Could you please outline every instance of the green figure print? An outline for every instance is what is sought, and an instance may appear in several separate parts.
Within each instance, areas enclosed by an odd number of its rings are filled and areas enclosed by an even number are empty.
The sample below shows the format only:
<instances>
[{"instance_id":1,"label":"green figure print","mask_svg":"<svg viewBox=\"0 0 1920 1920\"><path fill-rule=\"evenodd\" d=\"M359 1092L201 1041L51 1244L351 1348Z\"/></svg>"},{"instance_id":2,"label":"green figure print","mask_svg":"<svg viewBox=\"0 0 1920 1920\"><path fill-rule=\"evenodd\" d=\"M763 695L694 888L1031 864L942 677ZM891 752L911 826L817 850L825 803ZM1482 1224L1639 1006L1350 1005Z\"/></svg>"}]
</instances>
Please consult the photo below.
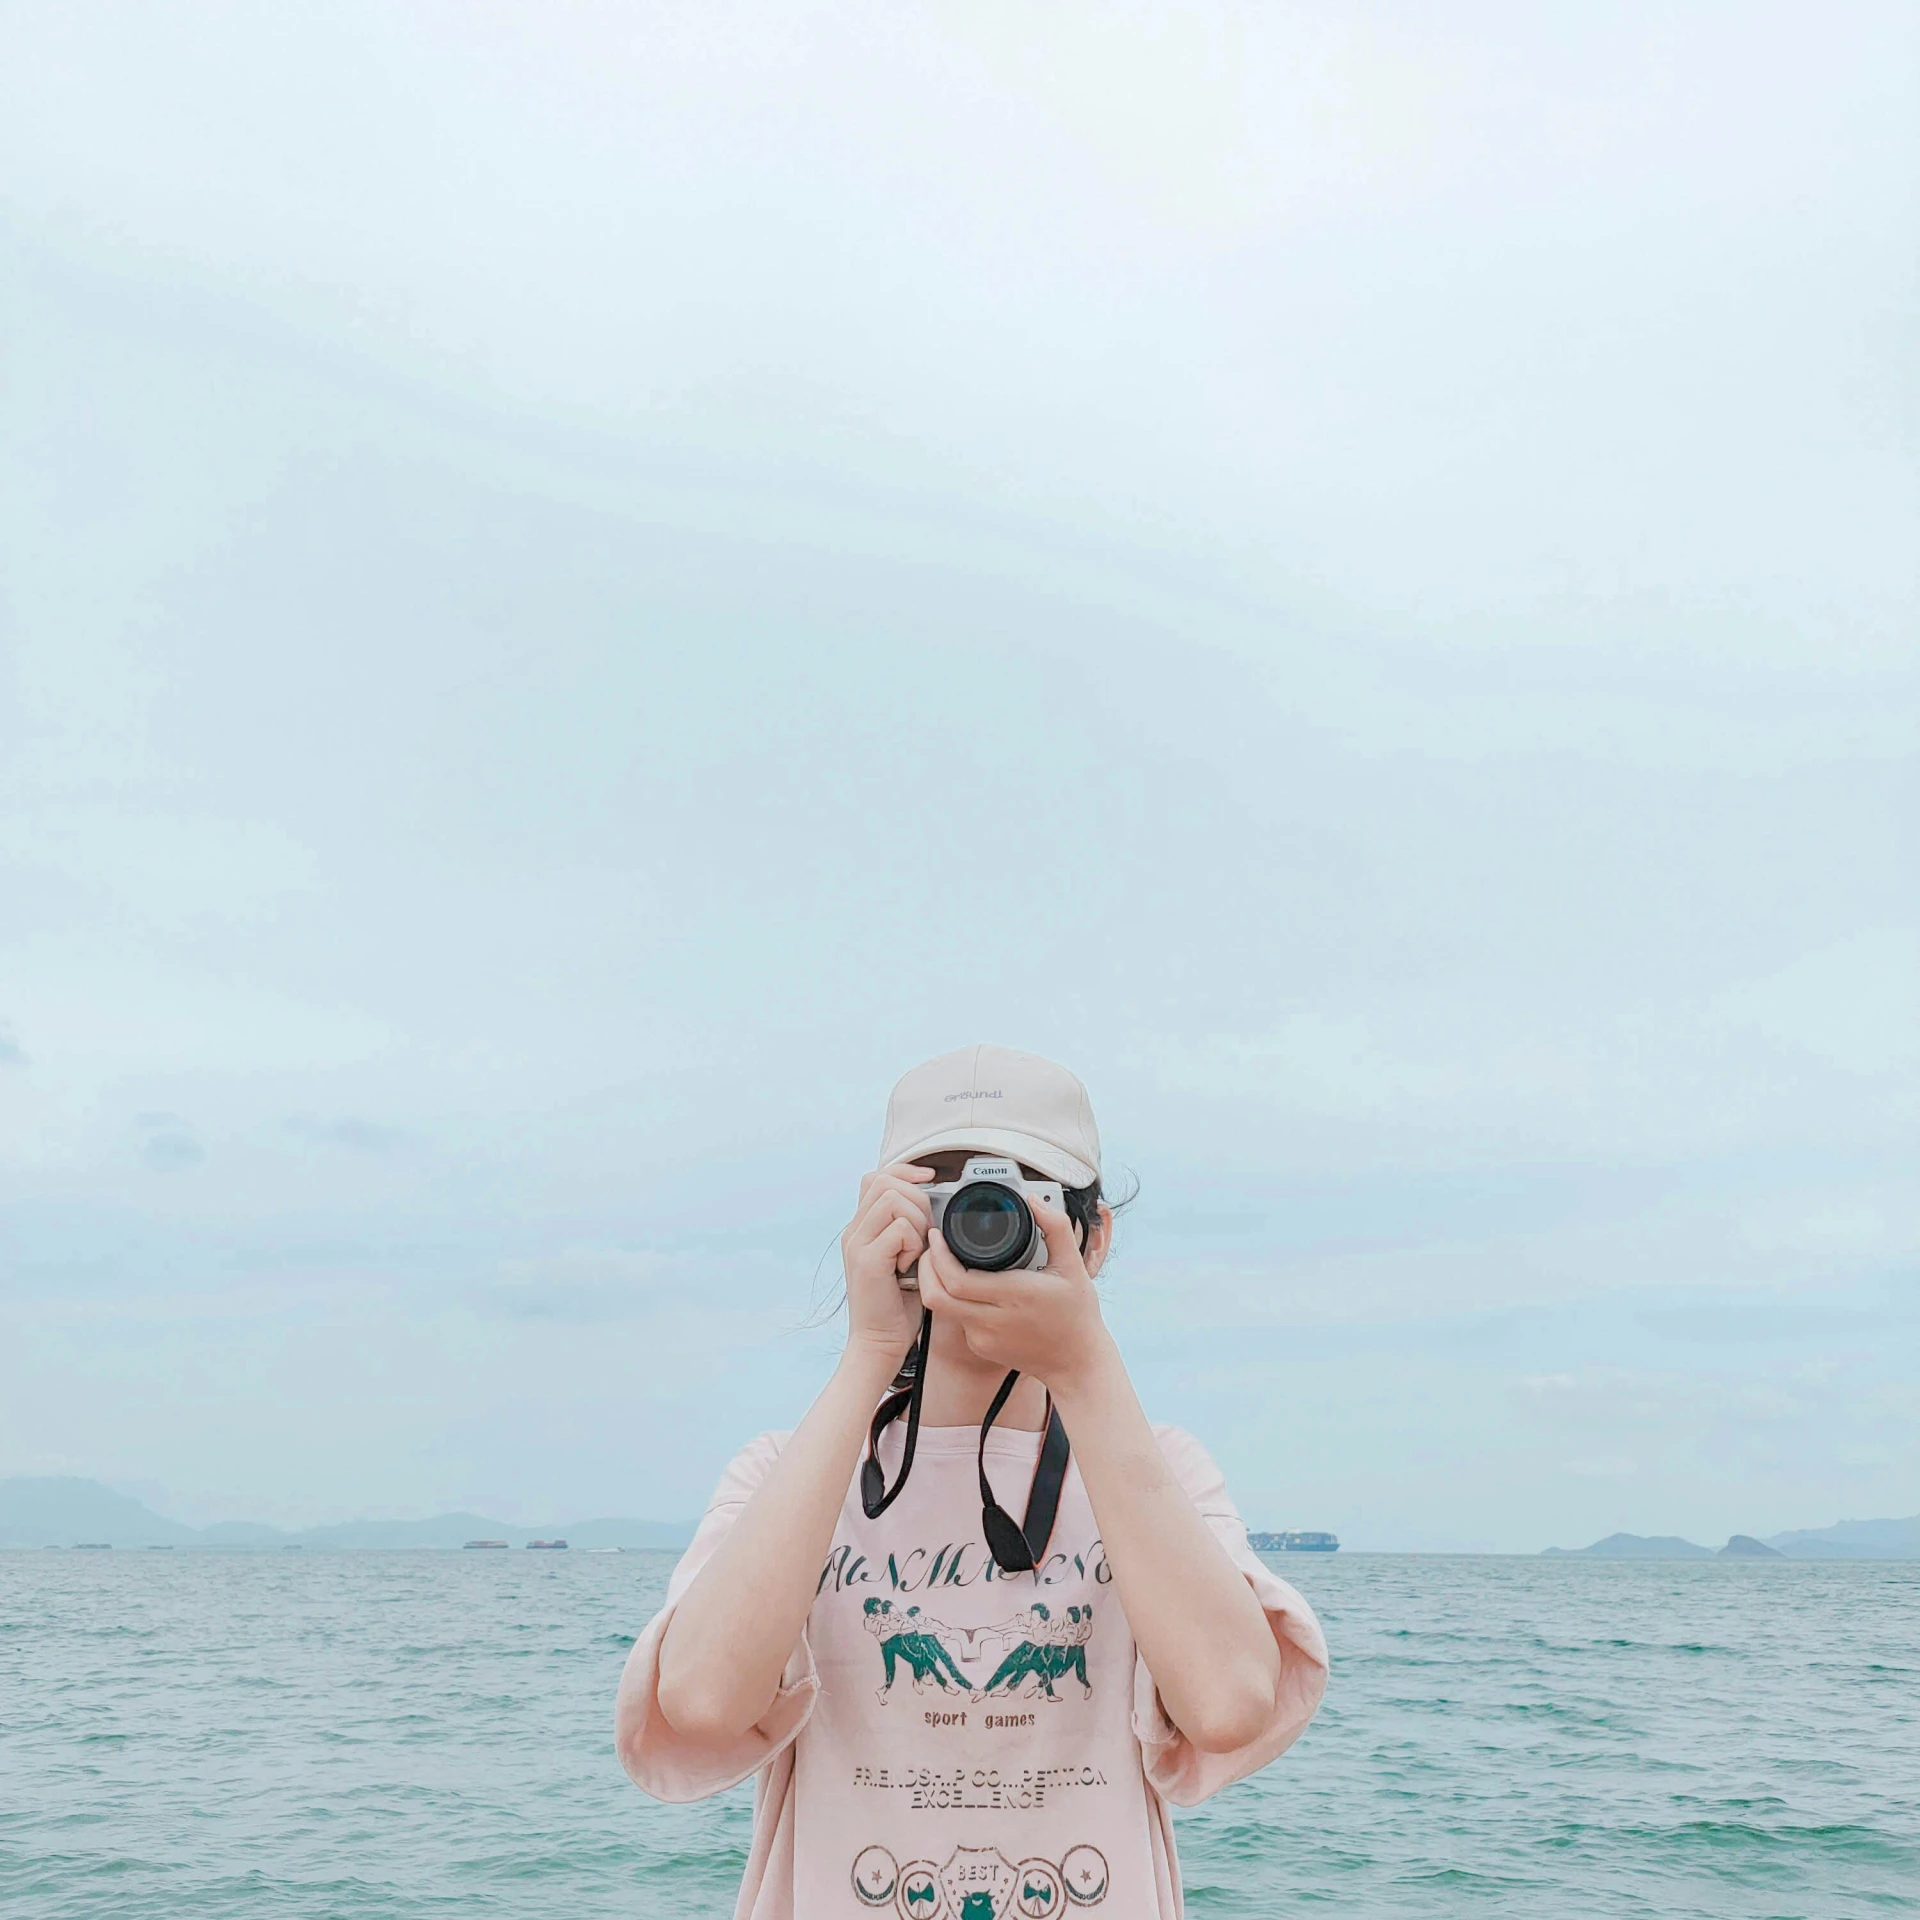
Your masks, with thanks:
<instances>
[{"instance_id":1,"label":"green figure print","mask_svg":"<svg viewBox=\"0 0 1920 1920\"><path fill-rule=\"evenodd\" d=\"M1060 1697L1054 1692L1049 1641L1053 1631L1050 1609L1038 1601L1027 1613L1017 1615L992 1631L1004 1640L1017 1639L1017 1643L1001 1662L981 1692L987 1697L999 1691L1012 1695L1029 1676L1038 1680L1043 1697L1056 1701Z\"/></svg>"},{"instance_id":2,"label":"green figure print","mask_svg":"<svg viewBox=\"0 0 1920 1920\"><path fill-rule=\"evenodd\" d=\"M1092 1631L1092 1604L1072 1605L1061 1620L1055 1621L1045 1603L1035 1603L1028 1613L1016 1616L994 1630L1003 1640L1021 1636L982 1690L988 1696L997 1690L1009 1695L1021 1690L1024 1682L1033 1682L1022 1697L1060 1700L1053 1683L1071 1674L1081 1682L1085 1698L1092 1694L1086 1664L1086 1645Z\"/></svg>"},{"instance_id":3,"label":"green figure print","mask_svg":"<svg viewBox=\"0 0 1920 1920\"><path fill-rule=\"evenodd\" d=\"M963 1691L970 1690L971 1684L944 1643L938 1636L951 1630L944 1623L925 1618L918 1606L911 1606L906 1611L907 1639L911 1641L925 1662L930 1673L944 1690L949 1675L956 1686Z\"/></svg>"},{"instance_id":4,"label":"green figure print","mask_svg":"<svg viewBox=\"0 0 1920 1920\"><path fill-rule=\"evenodd\" d=\"M982 1890L966 1894L961 1911L960 1920L994 1920L994 1910L991 1896Z\"/></svg>"},{"instance_id":5,"label":"green figure print","mask_svg":"<svg viewBox=\"0 0 1920 1920\"><path fill-rule=\"evenodd\" d=\"M944 1692L954 1685L962 1692L970 1691L970 1684L938 1635L950 1631L943 1623L926 1618L916 1606L899 1613L890 1601L872 1595L865 1600L863 1625L877 1639L884 1664L884 1681L876 1696L884 1705L896 1678L898 1664L904 1661L911 1674L916 1692L923 1692L929 1678Z\"/></svg>"},{"instance_id":6,"label":"green figure print","mask_svg":"<svg viewBox=\"0 0 1920 1920\"><path fill-rule=\"evenodd\" d=\"M1064 1679L1069 1670L1081 1682L1085 1697L1090 1697L1092 1690L1086 1663L1086 1647L1092 1631L1093 1611L1091 1602L1069 1608L1061 1645L1057 1649L1057 1677Z\"/></svg>"}]
</instances>

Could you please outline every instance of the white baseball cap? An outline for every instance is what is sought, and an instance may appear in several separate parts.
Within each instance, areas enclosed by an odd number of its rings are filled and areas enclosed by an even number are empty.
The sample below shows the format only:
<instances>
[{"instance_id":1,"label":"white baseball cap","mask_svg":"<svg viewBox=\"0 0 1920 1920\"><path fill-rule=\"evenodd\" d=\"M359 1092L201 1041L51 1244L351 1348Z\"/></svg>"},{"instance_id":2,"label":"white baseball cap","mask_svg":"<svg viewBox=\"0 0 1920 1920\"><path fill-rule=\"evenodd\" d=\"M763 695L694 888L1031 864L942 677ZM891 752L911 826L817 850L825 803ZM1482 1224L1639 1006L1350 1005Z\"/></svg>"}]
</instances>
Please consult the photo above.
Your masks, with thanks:
<instances>
[{"instance_id":1,"label":"white baseball cap","mask_svg":"<svg viewBox=\"0 0 1920 1920\"><path fill-rule=\"evenodd\" d=\"M983 1043L946 1054L912 1069L897 1082L889 1099L878 1164L883 1166L937 1152L962 1149L1010 1156L1068 1187L1085 1187L1099 1179L1099 1138L1086 1088L1071 1071L1038 1056Z\"/></svg>"}]
</instances>

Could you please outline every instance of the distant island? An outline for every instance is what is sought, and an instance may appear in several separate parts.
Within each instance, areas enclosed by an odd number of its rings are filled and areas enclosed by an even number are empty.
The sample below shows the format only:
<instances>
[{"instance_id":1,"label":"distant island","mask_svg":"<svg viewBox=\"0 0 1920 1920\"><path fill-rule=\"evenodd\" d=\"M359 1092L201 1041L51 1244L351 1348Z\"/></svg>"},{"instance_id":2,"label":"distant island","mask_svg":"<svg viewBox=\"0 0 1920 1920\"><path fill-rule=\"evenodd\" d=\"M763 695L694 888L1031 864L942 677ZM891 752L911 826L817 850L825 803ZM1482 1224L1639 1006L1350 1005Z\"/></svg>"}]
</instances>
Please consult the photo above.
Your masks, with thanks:
<instances>
[{"instance_id":1,"label":"distant island","mask_svg":"<svg viewBox=\"0 0 1920 1920\"><path fill-rule=\"evenodd\" d=\"M1845 1521L1824 1529L1783 1532L1764 1540L1742 1534L1733 1535L1722 1548L1713 1549L1676 1536L1645 1536L1619 1531L1580 1549L1545 1548L1546 1556L1649 1560L1702 1560L1710 1558L1820 1560L1920 1560L1920 1516L1902 1520Z\"/></svg>"},{"instance_id":2,"label":"distant island","mask_svg":"<svg viewBox=\"0 0 1920 1920\"><path fill-rule=\"evenodd\" d=\"M57 1547L72 1549L467 1549L680 1550L692 1539L695 1523L609 1517L522 1528L464 1511L415 1520L357 1520L297 1531L251 1522L225 1522L197 1528L166 1518L95 1480L73 1477L0 1477L0 1549ZM1737 1533L1717 1550L1677 1536L1643 1536L1620 1531L1580 1548L1547 1547L1546 1556L1633 1560L1920 1560L1920 1514L1908 1519L1845 1521L1826 1528L1785 1532L1762 1538ZM1248 1541L1257 1552L1336 1552L1341 1542L1330 1531L1250 1531Z\"/></svg>"},{"instance_id":3,"label":"distant island","mask_svg":"<svg viewBox=\"0 0 1920 1920\"><path fill-rule=\"evenodd\" d=\"M558 1526L517 1527L471 1513L450 1513L412 1521L353 1521L293 1532L253 1522L225 1522L198 1529L163 1517L132 1498L87 1478L0 1478L0 1547L182 1548L459 1549L478 1541L508 1547L666 1549L683 1548L693 1536L693 1523L611 1518L589 1519Z\"/></svg>"}]
</instances>

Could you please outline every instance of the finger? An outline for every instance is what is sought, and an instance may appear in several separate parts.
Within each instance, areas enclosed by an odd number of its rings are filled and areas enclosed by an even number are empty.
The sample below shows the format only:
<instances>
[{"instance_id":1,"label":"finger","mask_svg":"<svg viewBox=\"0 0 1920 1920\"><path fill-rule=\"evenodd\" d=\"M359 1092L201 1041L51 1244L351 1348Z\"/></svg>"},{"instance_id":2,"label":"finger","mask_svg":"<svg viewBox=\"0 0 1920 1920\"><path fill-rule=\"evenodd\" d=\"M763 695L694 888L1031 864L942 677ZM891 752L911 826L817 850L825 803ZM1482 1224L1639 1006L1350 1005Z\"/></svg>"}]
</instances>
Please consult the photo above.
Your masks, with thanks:
<instances>
[{"instance_id":1,"label":"finger","mask_svg":"<svg viewBox=\"0 0 1920 1920\"><path fill-rule=\"evenodd\" d=\"M920 1259L925 1249L926 1233L924 1223L912 1218L906 1218L897 1222L887 1237L887 1244L892 1248L892 1258L896 1275L902 1275Z\"/></svg>"},{"instance_id":2,"label":"finger","mask_svg":"<svg viewBox=\"0 0 1920 1920\"><path fill-rule=\"evenodd\" d=\"M842 1252L849 1255L867 1248L897 1217L886 1207L869 1204L862 1209L844 1231L842 1238Z\"/></svg>"},{"instance_id":3,"label":"finger","mask_svg":"<svg viewBox=\"0 0 1920 1920\"><path fill-rule=\"evenodd\" d=\"M910 1221L900 1220L873 1242L875 1252L891 1258L897 1275L902 1274L917 1260L921 1251L921 1237Z\"/></svg>"},{"instance_id":4,"label":"finger","mask_svg":"<svg viewBox=\"0 0 1920 1920\"><path fill-rule=\"evenodd\" d=\"M1029 1200L1030 1210L1047 1243L1047 1267L1055 1273L1075 1274L1085 1272L1072 1222L1064 1211L1032 1196Z\"/></svg>"},{"instance_id":5,"label":"finger","mask_svg":"<svg viewBox=\"0 0 1920 1920\"><path fill-rule=\"evenodd\" d=\"M918 1234L924 1235L931 1223L924 1205L916 1205L917 1196L884 1189L876 1193L872 1202L851 1229L850 1239L853 1246L870 1245L897 1221L909 1222Z\"/></svg>"},{"instance_id":6,"label":"finger","mask_svg":"<svg viewBox=\"0 0 1920 1920\"><path fill-rule=\"evenodd\" d=\"M988 1273L959 1266L951 1286L968 1305L979 1312L996 1314L1033 1304L1037 1289L1046 1285L1050 1276L1025 1271Z\"/></svg>"},{"instance_id":7,"label":"finger","mask_svg":"<svg viewBox=\"0 0 1920 1920\"><path fill-rule=\"evenodd\" d=\"M897 1179L890 1175L877 1176L876 1191L892 1192L905 1200L923 1217L931 1218L932 1204L923 1188Z\"/></svg>"},{"instance_id":8,"label":"finger","mask_svg":"<svg viewBox=\"0 0 1920 1920\"><path fill-rule=\"evenodd\" d=\"M929 1234L925 1264L933 1270L944 1293L956 1301L970 1308L997 1308L1002 1304L1000 1276L982 1273L966 1267L952 1252L937 1228Z\"/></svg>"},{"instance_id":9,"label":"finger","mask_svg":"<svg viewBox=\"0 0 1920 1920\"><path fill-rule=\"evenodd\" d=\"M944 1287L927 1254L922 1252L916 1270L921 1303L927 1310L941 1316L956 1315L958 1305Z\"/></svg>"},{"instance_id":10,"label":"finger","mask_svg":"<svg viewBox=\"0 0 1920 1920\"><path fill-rule=\"evenodd\" d=\"M861 1177L855 1208L856 1218L865 1211L875 1193L887 1187L900 1191L916 1191L934 1179L933 1171L910 1162L895 1162L886 1167L868 1172Z\"/></svg>"},{"instance_id":11,"label":"finger","mask_svg":"<svg viewBox=\"0 0 1920 1920\"><path fill-rule=\"evenodd\" d=\"M918 1188L905 1181L898 1181L886 1173L869 1173L860 1179L860 1197L852 1205L852 1217L858 1222L874 1209L874 1204L881 1194L898 1194L902 1200L910 1200L930 1217L933 1210Z\"/></svg>"},{"instance_id":12,"label":"finger","mask_svg":"<svg viewBox=\"0 0 1920 1920\"><path fill-rule=\"evenodd\" d=\"M957 1270L949 1258L945 1274L936 1266L931 1247L919 1260L919 1287L922 1304L937 1316L950 1319L964 1330L970 1325L978 1325L982 1311L975 1303L951 1291L950 1276Z\"/></svg>"},{"instance_id":13,"label":"finger","mask_svg":"<svg viewBox=\"0 0 1920 1920\"><path fill-rule=\"evenodd\" d=\"M923 1265L932 1271L943 1296L957 1300L966 1300L966 1270L951 1252L941 1232L937 1228L930 1231Z\"/></svg>"},{"instance_id":14,"label":"finger","mask_svg":"<svg viewBox=\"0 0 1920 1920\"><path fill-rule=\"evenodd\" d=\"M860 1210L861 1214L872 1212L890 1197L926 1224L931 1223L932 1213L931 1204L920 1189L881 1175L871 1175L863 1188Z\"/></svg>"}]
</instances>

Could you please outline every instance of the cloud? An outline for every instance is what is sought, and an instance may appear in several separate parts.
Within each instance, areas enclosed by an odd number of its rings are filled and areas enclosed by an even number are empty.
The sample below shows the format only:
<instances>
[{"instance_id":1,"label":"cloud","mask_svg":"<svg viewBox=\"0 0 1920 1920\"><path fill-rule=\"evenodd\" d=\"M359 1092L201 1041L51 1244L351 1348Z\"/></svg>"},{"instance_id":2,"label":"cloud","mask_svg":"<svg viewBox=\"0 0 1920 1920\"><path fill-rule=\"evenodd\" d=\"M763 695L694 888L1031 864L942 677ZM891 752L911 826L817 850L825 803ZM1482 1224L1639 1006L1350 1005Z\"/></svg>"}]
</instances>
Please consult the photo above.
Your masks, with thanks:
<instances>
[{"instance_id":1,"label":"cloud","mask_svg":"<svg viewBox=\"0 0 1920 1920\"><path fill-rule=\"evenodd\" d=\"M1764 1364L1750 1371L1597 1365L1523 1377L1520 1384L1543 1443L1551 1438L1571 1449L1563 1464L1576 1477L1630 1479L1657 1475L1674 1458L1717 1464L1746 1480L1822 1471L1836 1479L1853 1470L1910 1455L1917 1396L1907 1383L1878 1376L1869 1357L1857 1353L1819 1355Z\"/></svg>"},{"instance_id":2,"label":"cloud","mask_svg":"<svg viewBox=\"0 0 1920 1920\"><path fill-rule=\"evenodd\" d=\"M142 1157L148 1167L158 1173L176 1172L200 1164L205 1158L205 1150L191 1135L177 1132L154 1134L142 1147Z\"/></svg>"},{"instance_id":3,"label":"cloud","mask_svg":"<svg viewBox=\"0 0 1920 1920\"><path fill-rule=\"evenodd\" d=\"M1842 36L1722 0L1676 37L1660 10L1374 9L1360 32L1313 8L1236 9L1230 58L1201 10L904 10L887 35L830 34L790 7L636 36L620 9L302 14L227 12L186 38L152 7L13 10L0 83L12 385L0 470L22 530L10 583L38 753L3 747L11 1031L0 1031L10 1273L0 1301L0 1401L36 1442L206 1489L248 1472L278 1500L434 1500L435 1460L618 1486L650 1434L688 1507L742 1435L803 1412L836 1330L794 1337L901 1067L980 1036L1066 1058L1088 1079L1113 1158L1145 1181L1105 1291L1156 1412L1192 1423L1274 1515L1458 1539L1798 1525L1907 1505L1898 1411L1862 1413L1911 1341L1919 940L1909 897L1913 600L1908 391L1911 9L1871 0ZM1855 1366L1847 1392L1778 1371L1807 1357ZM387 104L433 88L433 137Z\"/></svg>"},{"instance_id":4,"label":"cloud","mask_svg":"<svg viewBox=\"0 0 1920 1920\"><path fill-rule=\"evenodd\" d=\"M518 1320L598 1324L641 1318L655 1309L671 1264L655 1253L577 1246L546 1256L503 1261L497 1279L475 1291L475 1305L486 1315Z\"/></svg>"},{"instance_id":5,"label":"cloud","mask_svg":"<svg viewBox=\"0 0 1920 1920\"><path fill-rule=\"evenodd\" d=\"M470 1290L468 1301L483 1318L584 1326L648 1319L655 1323L648 1339L656 1343L701 1329L700 1340L717 1343L711 1350L728 1351L744 1338L781 1338L796 1332L795 1262L782 1255L764 1251L720 1251L683 1247L670 1252L649 1248L579 1244L500 1260L493 1278Z\"/></svg>"},{"instance_id":6,"label":"cloud","mask_svg":"<svg viewBox=\"0 0 1920 1920\"><path fill-rule=\"evenodd\" d=\"M363 1154L383 1156L393 1151L405 1138L398 1130L351 1117L323 1121L307 1114L289 1117L285 1124L288 1131L301 1138L317 1144L333 1145Z\"/></svg>"},{"instance_id":7,"label":"cloud","mask_svg":"<svg viewBox=\"0 0 1920 1920\"><path fill-rule=\"evenodd\" d=\"M163 1174L178 1172L201 1164L206 1158L205 1150L181 1116L163 1111L148 1111L136 1115L135 1126L145 1135L140 1148L141 1158L150 1170Z\"/></svg>"}]
</instances>

